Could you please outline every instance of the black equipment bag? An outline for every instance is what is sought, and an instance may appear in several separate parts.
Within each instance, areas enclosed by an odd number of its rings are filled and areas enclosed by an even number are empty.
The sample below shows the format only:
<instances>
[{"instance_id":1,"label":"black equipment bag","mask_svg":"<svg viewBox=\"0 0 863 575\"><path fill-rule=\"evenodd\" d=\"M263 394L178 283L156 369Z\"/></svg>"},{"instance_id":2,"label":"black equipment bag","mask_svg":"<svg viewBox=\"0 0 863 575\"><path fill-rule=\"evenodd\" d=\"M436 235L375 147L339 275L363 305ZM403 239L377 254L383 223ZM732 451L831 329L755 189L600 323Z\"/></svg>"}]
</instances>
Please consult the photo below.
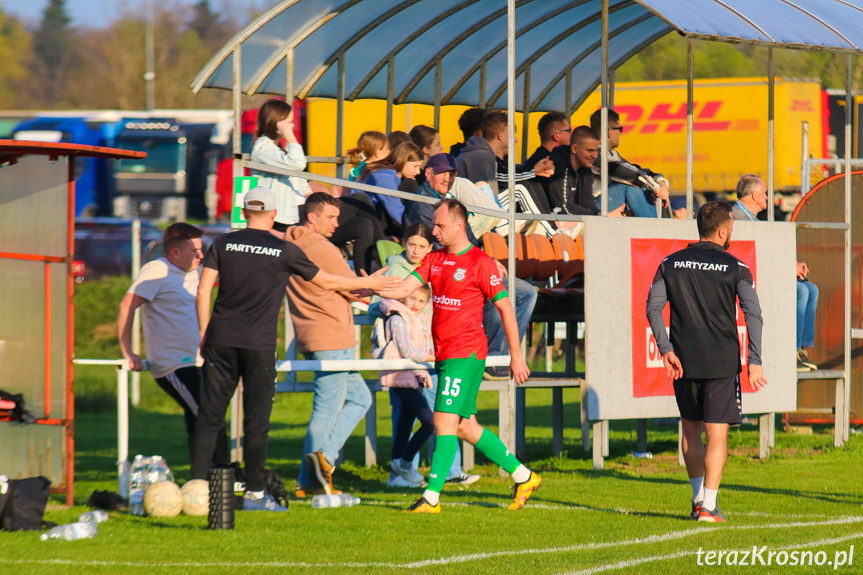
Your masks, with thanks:
<instances>
[{"instance_id":1,"label":"black equipment bag","mask_svg":"<svg viewBox=\"0 0 863 575\"><path fill-rule=\"evenodd\" d=\"M7 480L4 476L0 476L0 529L8 531L35 530L43 530L43 519L50 492L51 481L42 476L16 480Z\"/></svg>"}]
</instances>

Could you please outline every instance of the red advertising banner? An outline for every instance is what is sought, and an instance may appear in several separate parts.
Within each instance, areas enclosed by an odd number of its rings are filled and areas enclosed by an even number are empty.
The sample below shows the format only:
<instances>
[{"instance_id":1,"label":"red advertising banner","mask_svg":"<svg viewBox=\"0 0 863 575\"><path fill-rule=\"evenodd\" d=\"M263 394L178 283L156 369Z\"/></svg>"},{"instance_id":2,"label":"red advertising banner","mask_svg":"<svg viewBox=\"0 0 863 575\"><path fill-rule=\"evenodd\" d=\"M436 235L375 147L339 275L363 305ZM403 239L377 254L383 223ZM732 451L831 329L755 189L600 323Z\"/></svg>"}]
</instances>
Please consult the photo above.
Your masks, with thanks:
<instances>
[{"instance_id":1,"label":"red advertising banner","mask_svg":"<svg viewBox=\"0 0 863 575\"><path fill-rule=\"evenodd\" d=\"M684 248L692 242L688 240L676 239L631 239L632 313L633 375L633 397L674 396L672 379L668 379L662 359L646 317L646 304L649 290L658 267L665 257ZM728 251L749 266L757 286L755 241L732 241ZM737 309L738 337L741 349L742 381L747 377L747 359L748 337L744 316L738 304ZM669 323L669 310L667 305L663 314L667 330ZM743 393L751 392L750 385L741 386Z\"/></svg>"}]
</instances>

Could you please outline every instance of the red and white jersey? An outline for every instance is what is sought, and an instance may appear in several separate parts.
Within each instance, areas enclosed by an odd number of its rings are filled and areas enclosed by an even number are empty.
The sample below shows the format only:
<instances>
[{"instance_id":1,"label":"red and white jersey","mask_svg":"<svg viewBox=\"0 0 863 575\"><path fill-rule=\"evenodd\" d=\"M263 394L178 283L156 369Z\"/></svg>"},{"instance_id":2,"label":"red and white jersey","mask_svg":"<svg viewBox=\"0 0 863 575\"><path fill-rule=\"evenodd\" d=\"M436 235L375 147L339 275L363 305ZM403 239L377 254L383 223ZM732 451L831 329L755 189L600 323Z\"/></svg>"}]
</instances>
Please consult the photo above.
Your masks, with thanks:
<instances>
[{"instance_id":1,"label":"red and white jersey","mask_svg":"<svg viewBox=\"0 0 863 575\"><path fill-rule=\"evenodd\" d=\"M487 342L482 325L483 309L486 297L494 301L507 296L495 262L478 247L472 246L459 254L451 254L445 249L436 250L428 254L412 274L431 286L433 307L432 331L436 361L454 358L468 358L473 355L478 359L485 359L487 354Z\"/></svg>"}]
</instances>

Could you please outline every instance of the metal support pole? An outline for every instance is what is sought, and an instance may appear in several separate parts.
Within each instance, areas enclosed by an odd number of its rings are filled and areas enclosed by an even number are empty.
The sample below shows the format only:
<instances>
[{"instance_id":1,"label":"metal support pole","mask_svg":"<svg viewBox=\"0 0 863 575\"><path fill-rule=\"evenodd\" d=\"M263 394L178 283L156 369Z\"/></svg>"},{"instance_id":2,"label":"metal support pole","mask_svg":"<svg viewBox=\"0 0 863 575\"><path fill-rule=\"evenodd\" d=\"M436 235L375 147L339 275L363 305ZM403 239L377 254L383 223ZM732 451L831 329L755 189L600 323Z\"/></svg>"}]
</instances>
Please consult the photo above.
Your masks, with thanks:
<instances>
[{"instance_id":1,"label":"metal support pole","mask_svg":"<svg viewBox=\"0 0 863 575\"><path fill-rule=\"evenodd\" d=\"M335 154L337 158L343 156L343 136L344 114L345 88L345 56L343 52L339 57L337 71L337 100L336 139L336 147ZM337 165L337 177L341 179L345 179L345 165L342 163Z\"/></svg>"},{"instance_id":2,"label":"metal support pole","mask_svg":"<svg viewBox=\"0 0 863 575\"><path fill-rule=\"evenodd\" d=\"M693 41L690 39L687 40L687 129L686 152L686 219L692 218L694 201L693 192L693 168L694 138L694 127L693 116L694 102L693 98L694 86L693 78L694 66Z\"/></svg>"},{"instance_id":3,"label":"metal support pole","mask_svg":"<svg viewBox=\"0 0 863 575\"><path fill-rule=\"evenodd\" d=\"M231 435L231 461L244 461L243 446L243 411L242 404L243 386L241 380L232 398L230 411L231 415L230 431Z\"/></svg>"},{"instance_id":4,"label":"metal support pole","mask_svg":"<svg viewBox=\"0 0 863 575\"><path fill-rule=\"evenodd\" d=\"M563 396L563 388L557 387L552 389L552 406L553 428L553 456L562 458L564 441L563 435L564 423Z\"/></svg>"},{"instance_id":5,"label":"metal support pole","mask_svg":"<svg viewBox=\"0 0 863 575\"><path fill-rule=\"evenodd\" d=\"M242 152L241 122L242 108L241 101L242 97L241 74L241 46L237 45L232 54L233 74L233 81L232 98L234 122L233 131L233 173L234 177L242 177L244 173L241 156Z\"/></svg>"},{"instance_id":6,"label":"metal support pole","mask_svg":"<svg viewBox=\"0 0 863 575\"><path fill-rule=\"evenodd\" d=\"M141 253L140 249L141 245L141 220L137 218L132 221L132 235L131 239L132 257L132 267L131 271L133 280L138 274L141 267ZM141 311L138 307L134 312L133 316L132 337L132 352L140 356L141 352ZM140 403L140 372L132 372L132 384L131 399L133 407L138 407Z\"/></svg>"},{"instance_id":7,"label":"metal support pole","mask_svg":"<svg viewBox=\"0 0 863 575\"><path fill-rule=\"evenodd\" d=\"M392 127L393 123L394 93L394 87L395 59L392 55L388 60L387 73L387 99L386 122L386 133L389 134L393 131Z\"/></svg>"},{"instance_id":8,"label":"metal support pole","mask_svg":"<svg viewBox=\"0 0 863 575\"><path fill-rule=\"evenodd\" d=\"M440 130L441 95L442 87L442 60L438 60L435 66L435 77L434 100L434 128Z\"/></svg>"},{"instance_id":9,"label":"metal support pole","mask_svg":"<svg viewBox=\"0 0 863 575\"><path fill-rule=\"evenodd\" d=\"M609 11L608 0L602 0L601 7L602 14L601 37L601 132L601 215L608 216L608 185L609 181L608 174L608 57Z\"/></svg>"},{"instance_id":10,"label":"metal support pole","mask_svg":"<svg viewBox=\"0 0 863 575\"><path fill-rule=\"evenodd\" d=\"M523 116L523 127L521 141L521 161L524 162L528 156L529 113L530 109L530 100L531 70L529 66L524 69L523 80L523 108L522 112ZM515 153L512 149L510 153Z\"/></svg>"},{"instance_id":11,"label":"metal support pole","mask_svg":"<svg viewBox=\"0 0 863 575\"><path fill-rule=\"evenodd\" d=\"M647 423L647 419L636 419L636 428L637 442L636 451L640 453L648 452Z\"/></svg>"},{"instance_id":12,"label":"metal support pole","mask_svg":"<svg viewBox=\"0 0 863 575\"><path fill-rule=\"evenodd\" d=\"M287 50L285 59L286 65L286 99L288 103L292 105L294 96L294 80L293 76L294 62L294 48L292 47Z\"/></svg>"},{"instance_id":13,"label":"metal support pole","mask_svg":"<svg viewBox=\"0 0 863 575\"><path fill-rule=\"evenodd\" d=\"M129 492L129 471L128 448L129 416L129 387L128 370L123 366L119 366L117 370L117 408L118 464L119 490L121 497L128 498Z\"/></svg>"},{"instance_id":14,"label":"metal support pole","mask_svg":"<svg viewBox=\"0 0 863 575\"><path fill-rule=\"evenodd\" d=\"M567 118L569 121L572 113L572 70L571 68L566 71L564 88L565 94L565 106L563 111L567 116Z\"/></svg>"},{"instance_id":15,"label":"metal support pole","mask_svg":"<svg viewBox=\"0 0 863 575\"><path fill-rule=\"evenodd\" d=\"M806 195L809 190L809 172L808 168L809 150L809 125L807 121L802 122L801 149L802 152L800 176L801 180L801 197Z\"/></svg>"},{"instance_id":16,"label":"metal support pole","mask_svg":"<svg viewBox=\"0 0 863 575\"><path fill-rule=\"evenodd\" d=\"M774 121L775 99L775 80L774 53L773 48L768 48L768 111L767 156L768 160L767 173L768 209L767 211L768 221L772 222L775 218L774 211L774 174L775 142Z\"/></svg>"},{"instance_id":17,"label":"metal support pole","mask_svg":"<svg viewBox=\"0 0 863 575\"><path fill-rule=\"evenodd\" d=\"M146 85L146 102L147 110L151 111L155 109L155 90L154 51L155 4L155 0L148 1L148 16L146 26L145 48L146 50L146 71L144 77Z\"/></svg>"},{"instance_id":18,"label":"metal support pole","mask_svg":"<svg viewBox=\"0 0 863 575\"><path fill-rule=\"evenodd\" d=\"M835 433L834 444L838 446L844 445L849 436L851 369L851 292L852 288L851 263L852 231L851 227L852 205L851 159L852 155L852 115L853 111L852 82L852 57L850 53L846 58L846 108L845 131L845 168L844 221L847 227L844 233L844 358L844 376L841 381L842 389L841 398L837 387L836 404ZM837 386L841 384L837 380Z\"/></svg>"},{"instance_id":19,"label":"metal support pole","mask_svg":"<svg viewBox=\"0 0 863 575\"><path fill-rule=\"evenodd\" d=\"M508 157L508 178L509 200L508 227L510 231L508 235L508 292L514 308L515 306L515 209L514 186L515 161L513 152L515 147L515 0L507 0L507 103L508 121L507 132L509 152ZM507 382L506 392L500 394L501 401L499 418L500 422L500 438L511 452L516 452L515 419L515 381L511 376Z\"/></svg>"},{"instance_id":20,"label":"metal support pole","mask_svg":"<svg viewBox=\"0 0 863 575\"><path fill-rule=\"evenodd\" d=\"M371 390L371 405L365 417L365 428L366 432L365 439L365 464L368 468L377 464L377 406L376 393Z\"/></svg>"},{"instance_id":21,"label":"metal support pole","mask_svg":"<svg viewBox=\"0 0 863 575\"><path fill-rule=\"evenodd\" d=\"M482 108L486 108L486 99L487 77L487 72L486 63L487 62L483 61L480 66L479 87L479 102L478 107Z\"/></svg>"}]
</instances>

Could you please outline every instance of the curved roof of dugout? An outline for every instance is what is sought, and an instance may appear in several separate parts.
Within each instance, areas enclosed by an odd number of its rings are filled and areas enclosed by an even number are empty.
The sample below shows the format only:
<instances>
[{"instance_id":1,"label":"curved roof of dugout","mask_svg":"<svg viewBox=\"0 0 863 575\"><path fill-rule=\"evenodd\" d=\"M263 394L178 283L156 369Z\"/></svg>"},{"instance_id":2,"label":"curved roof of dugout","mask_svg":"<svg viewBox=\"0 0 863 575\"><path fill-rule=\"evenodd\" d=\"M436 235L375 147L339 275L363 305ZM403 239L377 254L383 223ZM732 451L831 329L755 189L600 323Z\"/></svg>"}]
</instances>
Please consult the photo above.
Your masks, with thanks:
<instances>
[{"instance_id":1,"label":"curved roof of dugout","mask_svg":"<svg viewBox=\"0 0 863 575\"><path fill-rule=\"evenodd\" d=\"M387 99L390 93L395 103L455 104L506 107L507 98L507 2L503 0L285 0L259 17L228 42L199 73L191 87L196 92L204 88L234 88L233 58L240 53L240 85L242 93L292 94L297 97L338 97L341 69L345 99ZM863 48L863 0L609 0L609 68L614 69L655 40L675 30L688 38L750 43L781 48L858 52ZM601 0L517 0L515 14L516 31L516 109L547 110L577 107L599 84L601 72Z\"/></svg>"}]
</instances>

